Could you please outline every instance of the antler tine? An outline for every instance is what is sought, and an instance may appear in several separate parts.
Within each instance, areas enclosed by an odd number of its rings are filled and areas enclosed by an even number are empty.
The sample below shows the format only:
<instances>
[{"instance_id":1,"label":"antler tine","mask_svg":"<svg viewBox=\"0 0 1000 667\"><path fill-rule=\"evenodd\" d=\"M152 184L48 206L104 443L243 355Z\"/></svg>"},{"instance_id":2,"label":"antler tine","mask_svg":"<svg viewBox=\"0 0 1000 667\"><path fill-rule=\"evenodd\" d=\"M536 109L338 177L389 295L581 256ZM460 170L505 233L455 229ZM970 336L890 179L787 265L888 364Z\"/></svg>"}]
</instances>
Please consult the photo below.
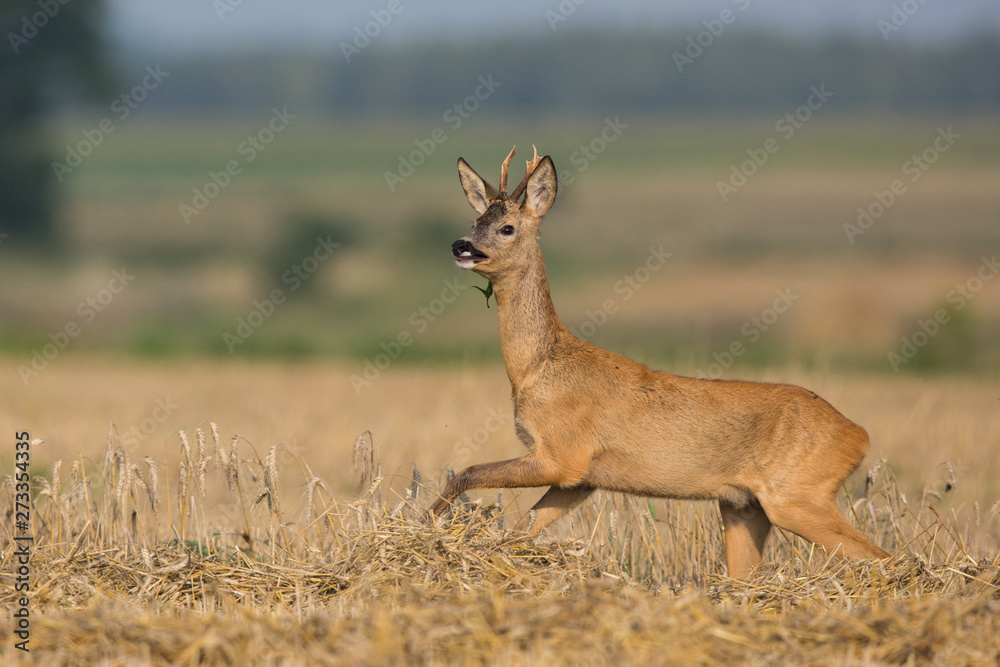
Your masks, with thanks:
<instances>
[{"instance_id":1,"label":"antler tine","mask_svg":"<svg viewBox=\"0 0 1000 667\"><path fill-rule=\"evenodd\" d=\"M508 170L511 159L516 154L515 145L503 162L501 169L501 173L499 187L499 194L506 194L506 186L508 178Z\"/></svg>"},{"instance_id":2,"label":"antler tine","mask_svg":"<svg viewBox=\"0 0 1000 667\"><path fill-rule=\"evenodd\" d=\"M526 162L526 172L524 177L511 196L514 201L517 201L524 192L528 181L531 175L542 159L538 154L535 145L532 144L534 154L532 160Z\"/></svg>"}]
</instances>

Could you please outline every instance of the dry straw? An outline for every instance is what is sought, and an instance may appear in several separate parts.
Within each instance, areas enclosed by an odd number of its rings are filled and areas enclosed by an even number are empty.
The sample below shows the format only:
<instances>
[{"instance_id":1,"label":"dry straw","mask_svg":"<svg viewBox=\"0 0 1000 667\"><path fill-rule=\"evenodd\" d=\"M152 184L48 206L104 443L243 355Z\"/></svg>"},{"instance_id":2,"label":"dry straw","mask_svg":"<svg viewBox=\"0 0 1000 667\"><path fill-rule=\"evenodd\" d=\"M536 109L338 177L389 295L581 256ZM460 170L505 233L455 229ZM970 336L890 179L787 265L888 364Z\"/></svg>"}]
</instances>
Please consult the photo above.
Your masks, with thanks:
<instances>
[{"instance_id":1,"label":"dry straw","mask_svg":"<svg viewBox=\"0 0 1000 667\"><path fill-rule=\"evenodd\" d=\"M970 509L908 505L888 461L878 461L868 473L862 495L844 498L848 517L898 556L887 562L839 562L792 535L777 530L759 577L750 583L725 577L720 517L714 504L646 500L602 492L563 522L559 533L530 540L504 529L513 510L499 493L494 503L466 500L432 526L423 519L439 484L423 481L419 470L396 485L382 475L376 438L366 431L355 442L354 461L364 492L353 500L339 500L288 443L273 445L262 459L252 445L235 436L226 448L212 423L212 452L202 429L177 434L174 464L164 466L147 457L133 464L111 428L102 467L79 458L66 481L58 461L49 476L33 480L32 661L48 664L120 663L177 664L373 664L407 662L426 664L539 663L549 664L752 663L991 663L1000 659L1000 502L981 516ZM0 649L8 662L23 658L13 650L11 617L0 616ZM177 517L157 511L161 483L177 485ZM0 600L9 609L16 602L12 569L3 567ZM953 468L945 465L945 482L934 490L945 499L958 480ZM16 547L9 532L0 533L0 553L8 564ZM9 510L11 477L4 477L0 509ZM284 502L281 488L302 489L298 502ZM937 503L935 494L916 494Z\"/></svg>"}]
</instances>

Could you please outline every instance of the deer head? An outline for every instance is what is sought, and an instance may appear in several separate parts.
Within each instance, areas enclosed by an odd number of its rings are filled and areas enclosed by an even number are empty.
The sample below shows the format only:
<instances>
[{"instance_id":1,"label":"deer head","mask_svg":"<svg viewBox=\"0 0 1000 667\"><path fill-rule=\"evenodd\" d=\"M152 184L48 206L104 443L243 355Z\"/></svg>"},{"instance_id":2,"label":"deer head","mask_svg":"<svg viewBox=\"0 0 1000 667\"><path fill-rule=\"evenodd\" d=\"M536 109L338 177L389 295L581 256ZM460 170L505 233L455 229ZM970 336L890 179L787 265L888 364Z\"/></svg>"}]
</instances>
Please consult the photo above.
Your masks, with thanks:
<instances>
[{"instance_id":1,"label":"deer head","mask_svg":"<svg viewBox=\"0 0 1000 667\"><path fill-rule=\"evenodd\" d=\"M501 166L500 189L496 189L476 173L461 157L458 161L459 177L468 200L479 215L470 234L453 243L452 250L458 266L463 269L471 270L491 280L525 262L532 245L536 245L542 217L553 204L557 190L556 172L550 156L540 158L535 149L533 159L526 162L526 174L510 197L505 193L509 163L515 152L513 148ZM524 201L519 201L523 193Z\"/></svg>"}]
</instances>

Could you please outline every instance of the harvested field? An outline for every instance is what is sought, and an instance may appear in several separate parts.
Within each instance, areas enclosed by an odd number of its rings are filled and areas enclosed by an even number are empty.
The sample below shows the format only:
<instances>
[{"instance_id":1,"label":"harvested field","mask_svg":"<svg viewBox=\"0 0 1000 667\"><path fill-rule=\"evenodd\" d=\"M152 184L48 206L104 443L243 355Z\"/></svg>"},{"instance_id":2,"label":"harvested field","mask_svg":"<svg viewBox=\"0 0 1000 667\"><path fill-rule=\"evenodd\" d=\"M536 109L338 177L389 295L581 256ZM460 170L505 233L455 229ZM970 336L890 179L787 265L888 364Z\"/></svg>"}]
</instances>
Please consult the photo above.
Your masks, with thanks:
<instances>
[{"instance_id":1,"label":"harvested field","mask_svg":"<svg viewBox=\"0 0 1000 667\"><path fill-rule=\"evenodd\" d=\"M842 509L861 529L898 556L885 563L835 561L794 536L777 531L760 579L747 584L724 577L719 519L713 504L642 500L605 493L565 520L557 534L530 541L510 532L509 500L464 500L454 514L430 526L422 513L442 479L424 482L418 470L406 479L382 472L377 438L365 431L354 444L354 473L363 492L339 500L287 442L262 450L209 424L169 436L167 469L148 456L134 462L113 428L107 437L103 461L63 460L32 481L31 654L16 651L10 612L0 618L1 649L8 664L364 664L560 664L747 663L990 664L1000 660L1000 502L991 510L968 504L943 516L930 504L949 489L933 490L908 502L889 466L875 460L860 491L843 495ZM298 467L301 497L279 485L278 464ZM0 579L3 608L15 609L14 573L5 565ZM7 520L0 544L4 563L12 562L16 547ZM12 513L9 476L0 503L6 517Z\"/></svg>"}]
</instances>

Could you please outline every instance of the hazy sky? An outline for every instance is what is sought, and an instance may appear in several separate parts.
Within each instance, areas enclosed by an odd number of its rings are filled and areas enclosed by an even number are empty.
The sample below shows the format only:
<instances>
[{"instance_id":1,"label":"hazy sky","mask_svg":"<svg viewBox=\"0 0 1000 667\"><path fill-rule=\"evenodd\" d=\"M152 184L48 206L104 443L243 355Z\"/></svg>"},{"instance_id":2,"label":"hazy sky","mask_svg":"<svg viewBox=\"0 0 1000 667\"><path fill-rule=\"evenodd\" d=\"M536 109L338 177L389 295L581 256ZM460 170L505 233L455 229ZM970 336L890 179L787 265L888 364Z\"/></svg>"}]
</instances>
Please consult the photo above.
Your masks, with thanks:
<instances>
[{"instance_id":1,"label":"hazy sky","mask_svg":"<svg viewBox=\"0 0 1000 667\"><path fill-rule=\"evenodd\" d=\"M283 0L279 3L248 0L110 0L110 32L117 42L129 48L166 52L216 51L237 48L337 48L341 41L351 39L354 29L372 20L372 11L383 11L395 1L401 9L376 37L384 48L420 41L492 39L503 36L543 36L552 32L546 11L559 12L559 6L573 8L555 30L654 29L701 29L701 21L717 18L723 9L731 9L740 28L768 28L809 39L833 32L846 32L881 39L877 21L890 19L894 4L914 12L890 39L938 42L959 39L984 29L1000 33L1000 0L714 0L681 2L674 0L509 0L502 2L470 2L466 0L385 0L346 2L342 0Z\"/></svg>"}]
</instances>

